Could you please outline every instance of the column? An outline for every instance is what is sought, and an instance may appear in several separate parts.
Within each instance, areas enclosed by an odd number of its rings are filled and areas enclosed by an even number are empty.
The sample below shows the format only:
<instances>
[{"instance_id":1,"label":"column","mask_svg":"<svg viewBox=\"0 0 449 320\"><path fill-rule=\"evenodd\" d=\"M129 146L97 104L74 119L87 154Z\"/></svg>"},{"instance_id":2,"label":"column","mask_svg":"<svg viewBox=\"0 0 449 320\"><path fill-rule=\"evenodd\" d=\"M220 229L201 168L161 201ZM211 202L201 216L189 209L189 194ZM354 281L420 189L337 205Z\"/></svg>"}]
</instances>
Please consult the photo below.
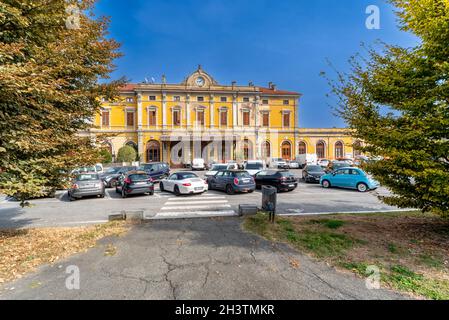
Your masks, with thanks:
<instances>
[{"instance_id":1,"label":"column","mask_svg":"<svg viewBox=\"0 0 449 320\"><path fill-rule=\"evenodd\" d=\"M214 95L210 95L210 109L209 107L210 113L209 111L210 115L210 128L214 128Z\"/></svg>"},{"instance_id":2,"label":"column","mask_svg":"<svg viewBox=\"0 0 449 320\"><path fill-rule=\"evenodd\" d=\"M238 123L238 107L237 96L235 93L233 96L232 111L233 109L233 122L234 130L237 127Z\"/></svg>"},{"instance_id":3,"label":"column","mask_svg":"<svg viewBox=\"0 0 449 320\"><path fill-rule=\"evenodd\" d=\"M163 92L162 95L162 126L163 130L165 130L167 126L167 100L166 102L167 97L165 92Z\"/></svg>"},{"instance_id":4,"label":"column","mask_svg":"<svg viewBox=\"0 0 449 320\"><path fill-rule=\"evenodd\" d=\"M190 96L189 93L186 97L185 107L186 105L185 118L186 127L188 130L191 126L190 119L191 121L190 110Z\"/></svg>"},{"instance_id":5,"label":"column","mask_svg":"<svg viewBox=\"0 0 449 320\"><path fill-rule=\"evenodd\" d=\"M138 92L137 99L137 125L138 145L138 157L141 162L143 158L144 148L143 143L144 145L142 127L143 122L142 103L142 94Z\"/></svg>"},{"instance_id":6,"label":"column","mask_svg":"<svg viewBox=\"0 0 449 320\"><path fill-rule=\"evenodd\" d=\"M255 141L256 145L254 149L255 149L255 153L254 155L256 159L260 159L261 153L260 147L259 130L259 111L260 97L258 96L256 96L254 104L255 108L254 107L255 113L255 139L256 137Z\"/></svg>"}]
</instances>

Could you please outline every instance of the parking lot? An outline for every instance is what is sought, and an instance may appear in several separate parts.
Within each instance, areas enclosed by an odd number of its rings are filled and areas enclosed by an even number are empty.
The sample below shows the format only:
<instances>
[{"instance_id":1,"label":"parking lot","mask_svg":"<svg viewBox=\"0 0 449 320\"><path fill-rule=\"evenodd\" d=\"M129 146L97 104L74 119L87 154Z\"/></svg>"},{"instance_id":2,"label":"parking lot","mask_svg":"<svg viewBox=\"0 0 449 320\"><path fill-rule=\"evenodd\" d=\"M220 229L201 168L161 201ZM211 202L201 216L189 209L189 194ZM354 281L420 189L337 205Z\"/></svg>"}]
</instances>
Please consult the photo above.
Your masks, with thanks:
<instances>
[{"instance_id":1,"label":"parking lot","mask_svg":"<svg viewBox=\"0 0 449 320\"><path fill-rule=\"evenodd\" d=\"M66 191L57 192L56 198L37 199L30 202L32 206L28 208L21 208L18 202L4 197L0 199L0 227L4 228L13 227L70 226L105 222L110 214L126 211L143 211L146 218L151 219L182 218L222 216L237 216L239 204L255 204L261 206L261 191L257 189L254 193L230 195L219 191L210 191L201 195L183 196L177 197L167 192L161 192L156 183L154 195L134 196L124 199L112 189L107 189L105 198L86 198L70 203ZM291 192L283 192L278 194L277 213L282 214L296 215L351 212L366 212L395 210L396 208L387 206L377 199L377 193L385 194L389 192L382 187L373 192L361 193L353 190L337 189L338 188L324 189L318 184L305 184L301 179L298 188ZM302 176L301 170L292 170L298 178ZM204 172L198 171L198 176L204 176Z\"/></svg>"}]
</instances>

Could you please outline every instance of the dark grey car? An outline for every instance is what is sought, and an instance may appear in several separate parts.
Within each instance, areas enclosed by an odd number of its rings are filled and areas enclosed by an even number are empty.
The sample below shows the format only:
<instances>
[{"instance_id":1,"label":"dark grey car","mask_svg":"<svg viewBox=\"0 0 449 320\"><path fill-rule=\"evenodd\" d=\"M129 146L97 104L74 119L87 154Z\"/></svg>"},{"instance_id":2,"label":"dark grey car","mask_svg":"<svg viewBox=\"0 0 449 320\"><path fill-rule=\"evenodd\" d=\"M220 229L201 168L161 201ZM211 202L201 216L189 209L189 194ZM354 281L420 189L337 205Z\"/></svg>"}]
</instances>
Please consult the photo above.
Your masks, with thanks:
<instances>
[{"instance_id":1,"label":"dark grey car","mask_svg":"<svg viewBox=\"0 0 449 320\"><path fill-rule=\"evenodd\" d=\"M321 175L322 177L325 173L324 169L321 166L317 165L307 165L304 169L302 175L303 173L303 180L307 183L311 182L314 183L319 183L320 181Z\"/></svg>"},{"instance_id":2,"label":"dark grey car","mask_svg":"<svg viewBox=\"0 0 449 320\"><path fill-rule=\"evenodd\" d=\"M104 173L100 175L100 176L104 183L106 188L112 188L116 187L119 178L123 175L130 171L136 170L136 167L132 166L127 166L123 167L113 167L106 169Z\"/></svg>"},{"instance_id":3,"label":"dark grey car","mask_svg":"<svg viewBox=\"0 0 449 320\"><path fill-rule=\"evenodd\" d=\"M102 199L105 195L105 188L103 182L97 173L81 173L76 175L72 182L72 184L68 191L70 201L73 201L77 199L81 199L82 197L91 196L100 196Z\"/></svg>"},{"instance_id":4,"label":"dark grey car","mask_svg":"<svg viewBox=\"0 0 449 320\"><path fill-rule=\"evenodd\" d=\"M224 170L218 172L213 176L208 177L209 190L215 189L218 190L223 190L229 194L233 194L237 192L247 192L251 193L255 190L256 186L254 179L247 171L239 170Z\"/></svg>"}]
</instances>

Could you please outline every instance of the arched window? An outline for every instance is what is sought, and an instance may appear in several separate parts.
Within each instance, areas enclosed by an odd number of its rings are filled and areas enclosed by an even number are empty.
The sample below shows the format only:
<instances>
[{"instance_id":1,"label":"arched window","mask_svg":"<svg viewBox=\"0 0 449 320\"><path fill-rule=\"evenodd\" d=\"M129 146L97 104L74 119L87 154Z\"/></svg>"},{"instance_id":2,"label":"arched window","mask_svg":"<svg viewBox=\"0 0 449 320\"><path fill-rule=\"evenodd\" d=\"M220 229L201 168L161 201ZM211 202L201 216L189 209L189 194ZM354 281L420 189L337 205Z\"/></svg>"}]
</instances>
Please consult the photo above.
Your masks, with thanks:
<instances>
[{"instance_id":1,"label":"arched window","mask_svg":"<svg viewBox=\"0 0 449 320\"><path fill-rule=\"evenodd\" d=\"M291 150L291 143L288 141L284 141L281 146L281 150L282 158L286 160L291 160L292 153Z\"/></svg>"},{"instance_id":2,"label":"arched window","mask_svg":"<svg viewBox=\"0 0 449 320\"><path fill-rule=\"evenodd\" d=\"M316 153L318 158L320 159L324 159L326 157L325 146L325 145L324 141L318 141L316 145Z\"/></svg>"},{"instance_id":3,"label":"arched window","mask_svg":"<svg viewBox=\"0 0 449 320\"><path fill-rule=\"evenodd\" d=\"M298 154L307 154L307 146L305 142L304 141L300 141L298 145Z\"/></svg>"},{"instance_id":4,"label":"arched window","mask_svg":"<svg viewBox=\"0 0 449 320\"><path fill-rule=\"evenodd\" d=\"M252 142L247 139L246 138L243 142L243 154L244 160L247 160L252 159L253 155L253 151Z\"/></svg>"},{"instance_id":5,"label":"arched window","mask_svg":"<svg viewBox=\"0 0 449 320\"><path fill-rule=\"evenodd\" d=\"M263 142L262 145L261 151L262 155L261 155L263 159L266 159L271 157L271 147L269 142L267 141Z\"/></svg>"},{"instance_id":6,"label":"arched window","mask_svg":"<svg viewBox=\"0 0 449 320\"><path fill-rule=\"evenodd\" d=\"M362 147L362 143L360 141L356 141L353 145L353 152L354 158L355 158L361 155L362 153L360 149Z\"/></svg>"},{"instance_id":7,"label":"arched window","mask_svg":"<svg viewBox=\"0 0 449 320\"><path fill-rule=\"evenodd\" d=\"M342 142L340 141L339 141L335 143L335 158L337 159L344 158L344 147Z\"/></svg>"},{"instance_id":8,"label":"arched window","mask_svg":"<svg viewBox=\"0 0 449 320\"><path fill-rule=\"evenodd\" d=\"M159 162L160 160L160 145L158 141L154 140L150 140L147 144L147 148L146 152L147 158L147 162Z\"/></svg>"}]
</instances>

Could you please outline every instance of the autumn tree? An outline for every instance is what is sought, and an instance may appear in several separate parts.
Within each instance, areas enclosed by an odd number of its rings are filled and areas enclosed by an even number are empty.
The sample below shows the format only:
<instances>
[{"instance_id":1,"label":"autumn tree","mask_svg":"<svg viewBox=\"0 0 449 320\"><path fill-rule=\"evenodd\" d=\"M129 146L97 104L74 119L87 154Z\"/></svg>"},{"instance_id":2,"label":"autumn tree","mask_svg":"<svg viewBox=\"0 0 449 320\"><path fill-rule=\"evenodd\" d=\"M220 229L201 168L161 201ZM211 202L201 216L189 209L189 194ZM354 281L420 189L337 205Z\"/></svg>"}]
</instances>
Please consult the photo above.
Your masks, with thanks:
<instances>
[{"instance_id":1,"label":"autumn tree","mask_svg":"<svg viewBox=\"0 0 449 320\"><path fill-rule=\"evenodd\" d=\"M339 112L355 136L365 142L365 147L361 150L374 156L382 156L383 160L367 165L367 170L385 186L392 190L392 195L381 198L385 203L405 208L411 207L447 215L449 211L449 25L449 0L390 0L396 7L401 29L406 32L411 32L420 39L419 44L411 48L404 48L393 45L384 45L382 50L368 48L365 57L358 56L352 59L352 71L348 74L339 74L338 80L333 82L333 88L339 99Z\"/></svg>"},{"instance_id":2,"label":"autumn tree","mask_svg":"<svg viewBox=\"0 0 449 320\"><path fill-rule=\"evenodd\" d=\"M79 132L86 132L92 125L91 120L100 107L99 96L114 98L119 82L111 82L106 85L99 84L99 80L107 77L113 69L113 60L119 56L118 50L119 46L115 41L107 38L108 19L95 17L92 13L96 0L71 1L63 0L0 0L0 167L3 172L0 176L0 193L17 196L22 201L28 198L47 194L56 188L69 169L78 166L95 163L99 158L99 151L94 140L87 135L82 137Z\"/></svg>"}]
</instances>

